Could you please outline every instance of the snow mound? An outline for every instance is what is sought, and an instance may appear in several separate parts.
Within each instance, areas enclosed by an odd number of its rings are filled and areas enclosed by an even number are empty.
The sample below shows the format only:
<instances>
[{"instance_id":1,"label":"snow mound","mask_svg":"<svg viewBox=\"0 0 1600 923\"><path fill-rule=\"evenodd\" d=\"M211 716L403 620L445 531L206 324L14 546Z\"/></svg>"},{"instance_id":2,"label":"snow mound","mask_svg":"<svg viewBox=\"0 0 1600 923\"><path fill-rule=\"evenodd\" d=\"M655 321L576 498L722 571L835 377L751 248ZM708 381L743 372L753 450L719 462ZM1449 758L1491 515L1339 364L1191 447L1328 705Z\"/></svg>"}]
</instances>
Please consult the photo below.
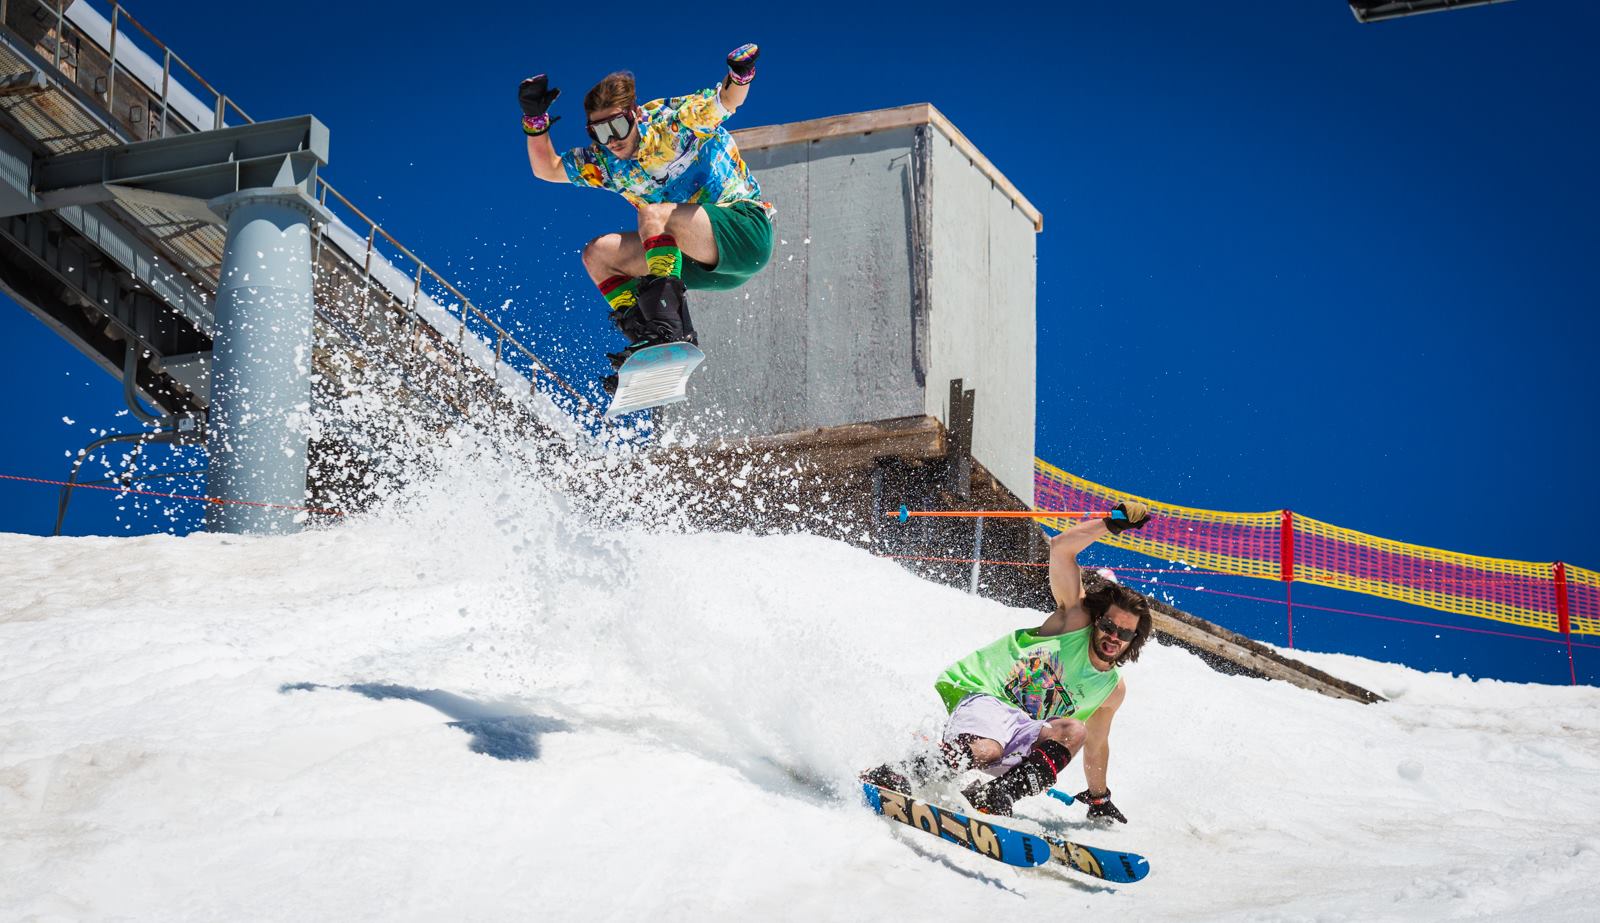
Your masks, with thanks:
<instances>
[{"instance_id":1,"label":"snow mound","mask_svg":"<svg viewBox=\"0 0 1600 923\"><path fill-rule=\"evenodd\" d=\"M1025 803L1028 818L1057 834L1145 853L1154 869L1146 882L1116 890L1066 872L1018 871L890 826L857 805L852 778L859 769L903 753L942 716L931 681L950 660L1040 616L926 583L862 551L820 537L685 533L599 519L552 487L483 470L416 493L407 504L332 529L283 538L48 539L0 534L0 919L251 919L893 919L919 904L948 917L1108 914L1144 919L1307 919L1582 918L1600 892L1600 690L1478 682L1345 657L1312 657L1317 665L1398 697L1375 707L1332 700L1283 684L1220 676L1183 651L1155 646L1127 671L1130 694L1112 735L1111 787L1133 823L1104 831L1047 798ZM1082 787L1076 765L1060 785Z\"/></svg>"}]
</instances>

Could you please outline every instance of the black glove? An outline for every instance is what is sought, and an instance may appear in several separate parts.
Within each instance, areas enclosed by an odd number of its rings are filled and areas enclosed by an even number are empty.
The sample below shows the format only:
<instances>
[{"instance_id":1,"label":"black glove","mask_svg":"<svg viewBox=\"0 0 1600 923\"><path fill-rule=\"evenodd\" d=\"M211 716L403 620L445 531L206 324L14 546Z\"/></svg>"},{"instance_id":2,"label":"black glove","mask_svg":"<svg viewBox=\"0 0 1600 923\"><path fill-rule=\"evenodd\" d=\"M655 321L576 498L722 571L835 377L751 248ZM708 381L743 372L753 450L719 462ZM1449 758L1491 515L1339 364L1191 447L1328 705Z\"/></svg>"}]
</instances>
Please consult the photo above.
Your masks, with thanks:
<instances>
[{"instance_id":1,"label":"black glove","mask_svg":"<svg viewBox=\"0 0 1600 923\"><path fill-rule=\"evenodd\" d=\"M758 45L751 43L747 43L729 53L727 59L731 79L735 84L746 85L753 79L755 72L755 65L759 52Z\"/></svg>"},{"instance_id":2,"label":"black glove","mask_svg":"<svg viewBox=\"0 0 1600 923\"><path fill-rule=\"evenodd\" d=\"M1105 819L1127 824L1127 819L1119 809L1111 802L1109 790L1097 795L1086 789L1075 796L1075 800L1082 802L1088 806L1087 818L1092 819Z\"/></svg>"},{"instance_id":3,"label":"black glove","mask_svg":"<svg viewBox=\"0 0 1600 923\"><path fill-rule=\"evenodd\" d=\"M544 134L555 121L559 120L560 116L551 117L547 114L549 108L559 96L560 90L547 87L548 79L544 73L523 80L519 87L518 98L523 114L523 126L526 133L530 135Z\"/></svg>"},{"instance_id":4,"label":"black glove","mask_svg":"<svg viewBox=\"0 0 1600 923\"><path fill-rule=\"evenodd\" d=\"M1123 514L1121 519L1115 516L1105 519L1110 534L1116 535L1128 529L1141 529L1149 520L1149 510L1146 504L1136 501L1126 501L1115 507L1115 512Z\"/></svg>"}]
</instances>

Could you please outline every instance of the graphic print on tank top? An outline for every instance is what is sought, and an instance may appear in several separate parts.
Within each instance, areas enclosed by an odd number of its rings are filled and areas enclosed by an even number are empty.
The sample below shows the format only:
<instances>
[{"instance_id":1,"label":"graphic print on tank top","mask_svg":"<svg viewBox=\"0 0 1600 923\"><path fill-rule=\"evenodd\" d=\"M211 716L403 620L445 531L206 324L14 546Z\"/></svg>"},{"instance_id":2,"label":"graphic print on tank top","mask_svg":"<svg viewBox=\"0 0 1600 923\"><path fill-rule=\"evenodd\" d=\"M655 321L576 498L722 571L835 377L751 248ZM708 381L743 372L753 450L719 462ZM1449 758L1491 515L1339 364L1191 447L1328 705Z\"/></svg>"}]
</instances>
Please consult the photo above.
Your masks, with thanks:
<instances>
[{"instance_id":1,"label":"graphic print on tank top","mask_svg":"<svg viewBox=\"0 0 1600 923\"><path fill-rule=\"evenodd\" d=\"M1005 682L1004 687L1012 702L1032 717L1039 720L1048 720L1075 712L1076 708L1070 691L1063 681L1060 660L1054 651L1039 650L1027 653L1015 662Z\"/></svg>"}]
</instances>

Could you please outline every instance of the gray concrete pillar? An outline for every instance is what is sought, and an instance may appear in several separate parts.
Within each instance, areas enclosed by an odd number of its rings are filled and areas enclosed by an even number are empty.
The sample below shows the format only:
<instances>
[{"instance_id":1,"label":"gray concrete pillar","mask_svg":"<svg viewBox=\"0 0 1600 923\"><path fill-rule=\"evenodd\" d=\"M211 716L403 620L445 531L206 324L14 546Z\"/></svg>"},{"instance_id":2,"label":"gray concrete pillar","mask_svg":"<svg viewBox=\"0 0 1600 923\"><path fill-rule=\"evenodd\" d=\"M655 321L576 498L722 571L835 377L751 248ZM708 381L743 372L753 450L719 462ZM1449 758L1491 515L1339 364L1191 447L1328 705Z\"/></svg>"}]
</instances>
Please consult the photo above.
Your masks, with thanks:
<instances>
[{"instance_id":1,"label":"gray concrete pillar","mask_svg":"<svg viewBox=\"0 0 1600 923\"><path fill-rule=\"evenodd\" d=\"M207 440L209 495L227 502L209 507L206 519L207 531L254 534L298 531L295 507L305 507L308 431L311 398L313 297L311 220L328 220L316 204L297 189L247 189L211 201L208 205L228 222L228 233L216 302Z\"/></svg>"}]
</instances>

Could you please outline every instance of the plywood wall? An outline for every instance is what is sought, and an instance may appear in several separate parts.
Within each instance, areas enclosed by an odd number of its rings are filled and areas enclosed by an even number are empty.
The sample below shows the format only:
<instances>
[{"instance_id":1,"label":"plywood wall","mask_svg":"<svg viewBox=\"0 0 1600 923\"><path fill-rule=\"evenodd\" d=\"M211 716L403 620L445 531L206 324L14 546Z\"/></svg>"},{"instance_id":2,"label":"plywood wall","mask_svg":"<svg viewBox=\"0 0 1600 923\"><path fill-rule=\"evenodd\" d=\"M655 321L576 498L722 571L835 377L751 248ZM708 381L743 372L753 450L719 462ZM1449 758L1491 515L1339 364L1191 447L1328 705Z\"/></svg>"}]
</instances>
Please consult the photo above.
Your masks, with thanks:
<instances>
[{"instance_id":1,"label":"plywood wall","mask_svg":"<svg viewBox=\"0 0 1600 923\"><path fill-rule=\"evenodd\" d=\"M1035 316L1036 268L1035 228L1031 219L945 135L936 131L931 134L932 218L929 300L929 358L925 413L945 418L949 396L946 382L957 377L976 393L972 454L1017 497L1032 505L1036 363Z\"/></svg>"},{"instance_id":2,"label":"plywood wall","mask_svg":"<svg viewBox=\"0 0 1600 923\"><path fill-rule=\"evenodd\" d=\"M850 133L823 122L755 131L773 142L742 149L744 157L777 210L775 251L770 265L742 288L727 292L690 292L690 308L708 360L690 386L691 402L662 410L660 420L708 435L764 435L928 413L946 423L949 380L958 377L978 393L972 454L1021 500L1032 501L1035 350L1035 222L991 165L974 162L970 145L928 106L936 121L904 124L914 107L903 107L892 127L855 130L856 125L874 125L873 113L841 117ZM926 184L918 205L917 183Z\"/></svg>"}]
</instances>

